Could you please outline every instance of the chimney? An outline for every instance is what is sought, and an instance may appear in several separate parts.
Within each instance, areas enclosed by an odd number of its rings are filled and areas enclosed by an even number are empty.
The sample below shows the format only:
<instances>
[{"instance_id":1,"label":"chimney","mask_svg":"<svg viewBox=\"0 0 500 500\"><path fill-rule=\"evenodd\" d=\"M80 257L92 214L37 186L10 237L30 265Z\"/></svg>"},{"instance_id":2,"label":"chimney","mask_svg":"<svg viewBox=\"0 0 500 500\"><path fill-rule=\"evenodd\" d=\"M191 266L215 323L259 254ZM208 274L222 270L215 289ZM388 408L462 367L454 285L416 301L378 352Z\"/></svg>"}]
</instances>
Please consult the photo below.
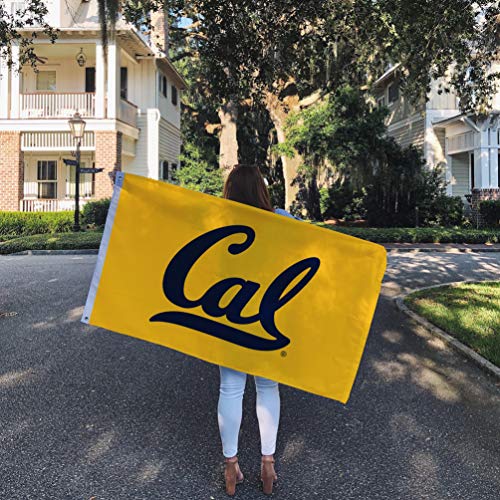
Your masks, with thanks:
<instances>
[{"instance_id":1,"label":"chimney","mask_svg":"<svg viewBox=\"0 0 500 500\"><path fill-rule=\"evenodd\" d=\"M151 12L151 42L156 52L162 52L168 57L168 47L169 43L168 36L168 13L165 7L162 10Z\"/></svg>"}]
</instances>

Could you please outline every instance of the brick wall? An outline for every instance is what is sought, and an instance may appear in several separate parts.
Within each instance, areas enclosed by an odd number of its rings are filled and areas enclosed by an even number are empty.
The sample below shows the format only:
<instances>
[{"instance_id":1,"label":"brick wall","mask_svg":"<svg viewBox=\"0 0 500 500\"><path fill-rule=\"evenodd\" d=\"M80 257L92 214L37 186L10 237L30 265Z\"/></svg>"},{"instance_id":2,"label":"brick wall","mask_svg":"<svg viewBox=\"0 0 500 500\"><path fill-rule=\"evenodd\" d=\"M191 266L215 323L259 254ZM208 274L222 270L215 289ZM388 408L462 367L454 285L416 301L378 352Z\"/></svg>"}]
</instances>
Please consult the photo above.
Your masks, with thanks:
<instances>
[{"instance_id":1,"label":"brick wall","mask_svg":"<svg viewBox=\"0 0 500 500\"><path fill-rule=\"evenodd\" d=\"M470 204L473 222L476 227L481 227L483 223L482 217L480 213L479 208L481 201L490 200L495 200L500 199L500 188L486 188L480 189L475 187L472 191L471 195L467 198Z\"/></svg>"},{"instance_id":2,"label":"brick wall","mask_svg":"<svg viewBox=\"0 0 500 500\"><path fill-rule=\"evenodd\" d=\"M0 132L0 210L4 210L15 211L19 210L19 203L23 196L24 180L23 154L21 150L21 132Z\"/></svg>"},{"instance_id":3,"label":"brick wall","mask_svg":"<svg viewBox=\"0 0 500 500\"><path fill-rule=\"evenodd\" d=\"M95 175L95 198L104 198L111 197L113 189L113 183L109 175L113 170L121 171L122 136L122 132L104 132L95 132L95 168L104 168L104 171Z\"/></svg>"}]
</instances>

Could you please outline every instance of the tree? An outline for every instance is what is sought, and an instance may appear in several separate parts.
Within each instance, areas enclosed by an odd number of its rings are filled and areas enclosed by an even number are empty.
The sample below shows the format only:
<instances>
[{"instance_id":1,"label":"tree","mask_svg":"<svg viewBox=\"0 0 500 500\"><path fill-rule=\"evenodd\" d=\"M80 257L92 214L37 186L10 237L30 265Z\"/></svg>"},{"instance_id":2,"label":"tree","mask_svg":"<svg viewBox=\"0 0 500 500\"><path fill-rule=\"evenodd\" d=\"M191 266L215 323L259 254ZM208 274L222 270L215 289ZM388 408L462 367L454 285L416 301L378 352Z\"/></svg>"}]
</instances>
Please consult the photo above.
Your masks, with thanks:
<instances>
[{"instance_id":1,"label":"tree","mask_svg":"<svg viewBox=\"0 0 500 500\"><path fill-rule=\"evenodd\" d=\"M40 63L45 62L36 55L33 43L35 39L41 35L47 36L52 43L54 42L58 33L45 22L45 17L48 12L45 3L41 0L27 0L22 6L11 12L6 11L6 4L0 2L0 59L6 61L7 65L17 71L24 65L30 65L35 68ZM15 68L15 62L12 57L12 48L13 44L19 46L19 59L18 66ZM41 32L34 30L30 32L31 29L36 27L42 28ZM19 4L10 4L16 6Z\"/></svg>"},{"instance_id":2,"label":"tree","mask_svg":"<svg viewBox=\"0 0 500 500\"><path fill-rule=\"evenodd\" d=\"M287 141L285 124L289 115L320 102L331 92L346 84L363 91L369 91L372 83L390 63L401 63L402 91L416 101L424 99L432 79L447 75L448 83L442 89L453 88L459 97L463 111L486 114L499 75L491 69L498 52L498 18L500 14L498 2L459 0L446 2L382 0L302 0L240 0L236 2L222 2L218 0L172 0L167 4L172 23L172 40L179 53L172 53L173 60L192 56L198 59L199 78L205 82L212 99L221 105L223 122L231 126L221 128L222 133L227 130L231 138L227 141L222 136L221 144L237 150L235 128L237 107L229 103L247 100L264 104L274 125L279 143ZM291 205L298 190L294 182L303 159L297 151L294 156L282 156L287 206ZM182 17L193 20L189 26L175 26L174 21Z\"/></svg>"}]
</instances>

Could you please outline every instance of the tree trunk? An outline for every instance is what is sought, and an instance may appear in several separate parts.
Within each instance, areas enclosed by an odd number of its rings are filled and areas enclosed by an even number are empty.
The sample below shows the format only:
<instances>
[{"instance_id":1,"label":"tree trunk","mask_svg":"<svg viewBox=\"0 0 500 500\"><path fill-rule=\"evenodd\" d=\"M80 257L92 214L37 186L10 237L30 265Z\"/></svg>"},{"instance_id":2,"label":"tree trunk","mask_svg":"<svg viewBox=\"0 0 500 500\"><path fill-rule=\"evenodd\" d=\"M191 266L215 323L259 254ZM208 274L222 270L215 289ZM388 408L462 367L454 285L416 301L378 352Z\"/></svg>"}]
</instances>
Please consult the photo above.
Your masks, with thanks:
<instances>
[{"instance_id":1,"label":"tree trunk","mask_svg":"<svg viewBox=\"0 0 500 500\"><path fill-rule=\"evenodd\" d=\"M283 173L285 185L285 209L289 211L297 196L299 188L298 183L292 184L297 175L298 169L303 163L303 159L297 152L293 158L287 157L283 155L281 157L283 168ZM276 130L279 143L283 143L285 139L284 125L289 112L283 102L273 93L267 92L265 98L265 104Z\"/></svg>"},{"instance_id":2,"label":"tree trunk","mask_svg":"<svg viewBox=\"0 0 500 500\"><path fill-rule=\"evenodd\" d=\"M220 147L219 166L225 179L234 165L238 163L237 121L238 115L237 104L232 99L220 106L218 113L221 124L219 137Z\"/></svg>"}]
</instances>

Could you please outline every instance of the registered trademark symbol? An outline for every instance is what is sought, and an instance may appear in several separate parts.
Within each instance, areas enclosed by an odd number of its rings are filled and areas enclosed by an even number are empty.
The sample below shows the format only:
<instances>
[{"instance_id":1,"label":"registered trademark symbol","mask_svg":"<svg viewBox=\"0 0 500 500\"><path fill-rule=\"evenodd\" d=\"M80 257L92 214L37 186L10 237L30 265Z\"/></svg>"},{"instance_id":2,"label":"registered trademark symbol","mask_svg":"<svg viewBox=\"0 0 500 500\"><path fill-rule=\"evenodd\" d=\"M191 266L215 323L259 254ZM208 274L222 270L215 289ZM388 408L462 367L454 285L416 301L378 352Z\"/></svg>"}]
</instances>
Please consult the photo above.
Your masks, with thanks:
<instances>
[{"instance_id":1,"label":"registered trademark symbol","mask_svg":"<svg viewBox=\"0 0 500 500\"><path fill-rule=\"evenodd\" d=\"M12 311L10 312L0 312L0 317L10 317L15 316L19 313Z\"/></svg>"},{"instance_id":2,"label":"registered trademark symbol","mask_svg":"<svg viewBox=\"0 0 500 500\"><path fill-rule=\"evenodd\" d=\"M285 351L281 351L281 355L282 357L286 357L287 356L287 352Z\"/></svg>"}]
</instances>

